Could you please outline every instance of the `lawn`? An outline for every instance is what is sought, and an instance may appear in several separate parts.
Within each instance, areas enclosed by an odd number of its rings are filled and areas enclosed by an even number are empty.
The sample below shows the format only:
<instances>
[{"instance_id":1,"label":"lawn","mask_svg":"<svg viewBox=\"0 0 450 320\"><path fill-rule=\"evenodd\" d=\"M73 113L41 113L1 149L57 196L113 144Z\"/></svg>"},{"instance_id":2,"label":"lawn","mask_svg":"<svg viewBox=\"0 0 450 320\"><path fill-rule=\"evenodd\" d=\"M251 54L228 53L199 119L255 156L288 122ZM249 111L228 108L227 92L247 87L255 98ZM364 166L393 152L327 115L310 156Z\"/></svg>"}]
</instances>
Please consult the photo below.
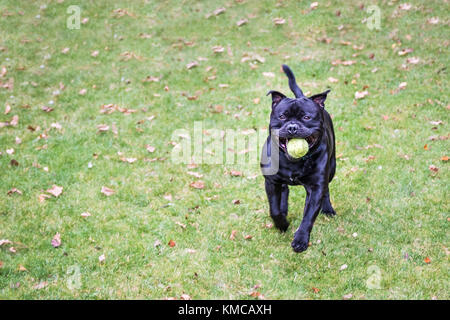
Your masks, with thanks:
<instances>
[{"instance_id":1,"label":"lawn","mask_svg":"<svg viewBox=\"0 0 450 320\"><path fill-rule=\"evenodd\" d=\"M0 11L0 299L449 299L449 127L448 70L449 60L449 4L442 1L375 2L353 1L160 1L27 1L1 0ZM258 160L253 157L262 145L270 114L269 90L278 90L292 97L280 64L289 64L305 94L315 94L330 88L326 106L334 121L337 145L337 174L330 186L331 200L338 214L333 219L320 214L311 235L311 245L305 253L295 254L289 244L301 220L305 195L303 187L290 188L289 230L283 235L272 226ZM222 143L234 132L239 138L248 137L249 143L232 145L215 151L207 142L217 134ZM201 151L182 161L173 158L177 147L187 144ZM203 145L194 144L194 136L203 138ZM219 153L219 162L207 160Z\"/></svg>"}]
</instances>

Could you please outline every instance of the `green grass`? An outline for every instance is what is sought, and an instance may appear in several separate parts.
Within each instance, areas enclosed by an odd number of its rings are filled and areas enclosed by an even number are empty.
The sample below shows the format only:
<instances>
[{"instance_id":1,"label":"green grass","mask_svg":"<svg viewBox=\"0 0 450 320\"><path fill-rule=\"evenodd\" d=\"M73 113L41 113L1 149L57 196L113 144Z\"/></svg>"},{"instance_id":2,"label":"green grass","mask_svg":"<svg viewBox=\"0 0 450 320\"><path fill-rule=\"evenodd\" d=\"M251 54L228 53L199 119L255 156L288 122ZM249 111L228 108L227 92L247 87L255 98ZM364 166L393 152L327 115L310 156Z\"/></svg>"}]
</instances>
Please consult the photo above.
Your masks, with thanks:
<instances>
[{"instance_id":1,"label":"green grass","mask_svg":"<svg viewBox=\"0 0 450 320\"><path fill-rule=\"evenodd\" d=\"M10 121L15 114L20 118L17 126L0 127L0 238L14 242L0 247L0 299L162 299L187 294L194 299L255 299L249 294L257 290L267 299L340 299L351 293L353 299L449 299L448 229L449 221L448 163L440 159L449 155L448 126L449 5L440 1L411 1L411 10L401 10L398 2L381 5L381 29L372 31L360 21L371 15L360 8L361 1L323 1L311 12L309 1L188 1L94 1L79 1L82 18L90 18L78 31L66 28L68 1L0 1L0 65L8 69L1 82L14 78L13 89L0 88L0 122ZM272 89L289 93L286 77L279 70L283 62L291 66L304 92L316 93L332 88L326 107L333 117L336 130L338 162L336 177L330 186L332 203L339 215L330 219L320 214L313 229L310 249L297 255L289 245L301 220L305 193L301 187L291 188L289 219L292 225L285 235L265 226L271 222L258 163L216 165L203 163L194 169L171 161L173 131L184 128L192 134L195 121L201 121L204 129L260 130L267 126L271 104L265 93ZM138 111L131 114L100 114L100 106L111 103ZM54 184L64 187L62 195L39 202L38 197ZM203 173L204 190L191 188L189 183L199 180L186 171ZM240 62L249 52L265 58L263 63ZM117 132L96 133L98 124L116 125ZM379 275L378 289L365 285L374 272ZM50 242L59 231L63 245L54 249ZM114 17L114 9L124 8L133 16ZM103 185L117 191L109 198L100 192ZM125 61L121 54L129 51L141 58ZM351 65L331 65L336 59L357 61ZM119 152L138 160L131 164L120 160ZM204 17L222 6L227 10L219 16ZM355 91L369 91L365 99L355 100ZM159 82L141 82L147 75L161 78ZM287 23L276 26L272 19L282 16ZM188 70L185 65L197 59L198 67ZM399 50L411 47L414 51L401 57ZM225 52L215 54L211 47L221 45ZM243 171L243 176L231 177L229 170ZM238 28L235 22L247 17L248 23ZM437 25L427 22L431 17L440 17ZM406 63L412 56L420 59L417 64ZM147 143L157 148L152 154L146 150ZM216 105L223 105L223 112L212 112ZM40 110L44 105L55 109L49 113ZM401 82L408 82L405 90L397 90ZM92 214L88 219L80 216L86 210ZM14 187L23 193L6 194ZM80 282L70 287L78 272ZM3 113L6 103L12 108L8 114ZM51 128L51 123L59 123L63 129ZM262 72L273 72L275 77L265 77ZM438 173L429 170L430 164L438 168ZM154 120L137 123L154 115ZM106 258L102 264L98 258L104 254ZM430 136L443 137L431 142ZM41 290L34 286L46 282ZM9 164L15 158L19 166ZM237 236L230 240L233 229Z\"/></svg>"}]
</instances>

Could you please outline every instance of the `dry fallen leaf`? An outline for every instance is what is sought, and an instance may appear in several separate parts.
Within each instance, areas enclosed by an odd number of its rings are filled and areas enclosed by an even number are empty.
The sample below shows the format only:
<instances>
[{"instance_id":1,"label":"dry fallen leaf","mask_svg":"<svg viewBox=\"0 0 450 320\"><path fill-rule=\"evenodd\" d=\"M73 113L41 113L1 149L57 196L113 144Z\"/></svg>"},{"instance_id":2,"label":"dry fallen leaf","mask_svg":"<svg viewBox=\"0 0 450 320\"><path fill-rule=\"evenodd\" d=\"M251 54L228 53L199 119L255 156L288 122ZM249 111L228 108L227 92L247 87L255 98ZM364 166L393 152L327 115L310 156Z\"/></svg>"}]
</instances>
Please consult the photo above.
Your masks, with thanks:
<instances>
[{"instance_id":1,"label":"dry fallen leaf","mask_svg":"<svg viewBox=\"0 0 450 320\"><path fill-rule=\"evenodd\" d=\"M13 242L7 239L0 239L0 247L3 245L8 244L12 244Z\"/></svg>"},{"instance_id":2,"label":"dry fallen leaf","mask_svg":"<svg viewBox=\"0 0 450 320\"><path fill-rule=\"evenodd\" d=\"M235 177L244 175L242 173L242 172L234 170L231 170L230 173L230 175Z\"/></svg>"},{"instance_id":3,"label":"dry fallen leaf","mask_svg":"<svg viewBox=\"0 0 450 320\"><path fill-rule=\"evenodd\" d=\"M107 196L110 196L116 193L115 192L114 190L104 186L103 185L101 189L101 193L102 193Z\"/></svg>"},{"instance_id":4,"label":"dry fallen leaf","mask_svg":"<svg viewBox=\"0 0 450 320\"><path fill-rule=\"evenodd\" d=\"M239 27L248 23L248 19L245 18L240 20L236 23L237 25Z\"/></svg>"},{"instance_id":5,"label":"dry fallen leaf","mask_svg":"<svg viewBox=\"0 0 450 320\"><path fill-rule=\"evenodd\" d=\"M285 19L278 17L273 19L273 23L276 25L281 25L285 23L286 22Z\"/></svg>"},{"instance_id":6,"label":"dry fallen leaf","mask_svg":"<svg viewBox=\"0 0 450 320\"><path fill-rule=\"evenodd\" d=\"M329 82L336 83L340 80L337 79L332 77L329 77L328 80Z\"/></svg>"},{"instance_id":7,"label":"dry fallen leaf","mask_svg":"<svg viewBox=\"0 0 450 320\"><path fill-rule=\"evenodd\" d=\"M187 171L187 174L194 176L197 178L202 178L203 176L203 174L196 172L191 171Z\"/></svg>"},{"instance_id":8,"label":"dry fallen leaf","mask_svg":"<svg viewBox=\"0 0 450 320\"><path fill-rule=\"evenodd\" d=\"M234 240L237 232L236 230L232 230L230 237L230 240Z\"/></svg>"},{"instance_id":9,"label":"dry fallen leaf","mask_svg":"<svg viewBox=\"0 0 450 320\"><path fill-rule=\"evenodd\" d=\"M186 67L187 69L191 69L198 66L199 65L197 61L193 61L193 62L187 64Z\"/></svg>"},{"instance_id":10,"label":"dry fallen leaf","mask_svg":"<svg viewBox=\"0 0 450 320\"><path fill-rule=\"evenodd\" d=\"M39 202L41 202L41 203L45 201L45 199L51 198L52 197L46 194L40 194L38 197Z\"/></svg>"},{"instance_id":11,"label":"dry fallen leaf","mask_svg":"<svg viewBox=\"0 0 450 320\"><path fill-rule=\"evenodd\" d=\"M427 256L424 260L424 262L428 264L431 263L431 259L428 257Z\"/></svg>"},{"instance_id":12,"label":"dry fallen leaf","mask_svg":"<svg viewBox=\"0 0 450 320\"><path fill-rule=\"evenodd\" d=\"M155 147L152 146L147 144L146 146L145 146L147 151L151 153L153 153L155 151Z\"/></svg>"},{"instance_id":13,"label":"dry fallen leaf","mask_svg":"<svg viewBox=\"0 0 450 320\"><path fill-rule=\"evenodd\" d=\"M399 57L400 56L403 56L414 51L412 50L414 49L408 48L404 49L403 49L398 52Z\"/></svg>"},{"instance_id":14,"label":"dry fallen leaf","mask_svg":"<svg viewBox=\"0 0 450 320\"><path fill-rule=\"evenodd\" d=\"M57 232L51 241L51 245L55 248L59 247L60 245L61 247L61 236L59 232Z\"/></svg>"},{"instance_id":15,"label":"dry fallen leaf","mask_svg":"<svg viewBox=\"0 0 450 320\"><path fill-rule=\"evenodd\" d=\"M14 193L18 193L18 194L22 195L22 193L19 189L15 188L13 188L7 192L7 195L10 195Z\"/></svg>"},{"instance_id":16,"label":"dry fallen leaf","mask_svg":"<svg viewBox=\"0 0 450 320\"><path fill-rule=\"evenodd\" d=\"M226 10L226 9L222 7L223 8L219 8L213 11L213 13L216 17L217 16L224 13Z\"/></svg>"},{"instance_id":17,"label":"dry fallen leaf","mask_svg":"<svg viewBox=\"0 0 450 320\"><path fill-rule=\"evenodd\" d=\"M170 240L168 243L169 246L172 247L176 246L176 242L174 240Z\"/></svg>"},{"instance_id":18,"label":"dry fallen leaf","mask_svg":"<svg viewBox=\"0 0 450 320\"><path fill-rule=\"evenodd\" d=\"M439 168L433 165L430 165L429 168L429 170L435 172L436 174L439 170Z\"/></svg>"},{"instance_id":19,"label":"dry fallen leaf","mask_svg":"<svg viewBox=\"0 0 450 320\"><path fill-rule=\"evenodd\" d=\"M350 293L348 294L343 296L343 299L346 300L350 299L354 296Z\"/></svg>"},{"instance_id":20,"label":"dry fallen leaf","mask_svg":"<svg viewBox=\"0 0 450 320\"><path fill-rule=\"evenodd\" d=\"M38 290L45 288L48 284L48 282L44 281L42 281L37 284L33 286L33 289Z\"/></svg>"},{"instance_id":21,"label":"dry fallen leaf","mask_svg":"<svg viewBox=\"0 0 450 320\"><path fill-rule=\"evenodd\" d=\"M205 185L203 181L201 180L200 180L190 183L190 186L196 189L204 189Z\"/></svg>"},{"instance_id":22,"label":"dry fallen leaf","mask_svg":"<svg viewBox=\"0 0 450 320\"><path fill-rule=\"evenodd\" d=\"M368 95L369 94L367 90L360 92L356 91L358 92L355 92L355 99L362 99Z\"/></svg>"},{"instance_id":23,"label":"dry fallen leaf","mask_svg":"<svg viewBox=\"0 0 450 320\"><path fill-rule=\"evenodd\" d=\"M56 185L54 185L50 188L45 191L51 194L55 197L57 197L62 193L63 189L64 188Z\"/></svg>"}]
</instances>

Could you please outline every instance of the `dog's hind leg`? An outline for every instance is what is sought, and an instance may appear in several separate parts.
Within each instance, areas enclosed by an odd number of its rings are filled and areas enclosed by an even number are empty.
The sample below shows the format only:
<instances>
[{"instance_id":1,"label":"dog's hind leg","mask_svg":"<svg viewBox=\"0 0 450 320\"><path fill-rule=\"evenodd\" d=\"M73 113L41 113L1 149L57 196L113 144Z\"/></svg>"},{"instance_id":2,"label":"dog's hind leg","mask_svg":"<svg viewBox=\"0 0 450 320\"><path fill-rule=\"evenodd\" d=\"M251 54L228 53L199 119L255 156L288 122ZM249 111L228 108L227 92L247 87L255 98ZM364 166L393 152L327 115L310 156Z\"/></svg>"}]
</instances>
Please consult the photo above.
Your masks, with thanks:
<instances>
[{"instance_id":1,"label":"dog's hind leg","mask_svg":"<svg viewBox=\"0 0 450 320\"><path fill-rule=\"evenodd\" d=\"M331 204L330 200L329 191L326 191L323 197L321 207L321 212L329 216L333 216L337 214Z\"/></svg>"}]
</instances>

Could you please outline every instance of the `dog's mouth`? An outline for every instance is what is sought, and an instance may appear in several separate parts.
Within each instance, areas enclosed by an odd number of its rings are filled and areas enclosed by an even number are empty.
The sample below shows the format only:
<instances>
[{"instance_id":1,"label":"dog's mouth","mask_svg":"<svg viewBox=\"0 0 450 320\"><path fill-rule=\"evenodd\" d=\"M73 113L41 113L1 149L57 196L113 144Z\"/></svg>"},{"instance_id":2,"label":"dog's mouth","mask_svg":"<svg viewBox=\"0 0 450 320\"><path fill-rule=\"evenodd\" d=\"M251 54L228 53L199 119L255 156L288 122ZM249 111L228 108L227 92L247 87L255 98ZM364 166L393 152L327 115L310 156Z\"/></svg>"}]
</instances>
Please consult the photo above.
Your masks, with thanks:
<instances>
[{"instance_id":1,"label":"dog's mouth","mask_svg":"<svg viewBox=\"0 0 450 320\"><path fill-rule=\"evenodd\" d=\"M287 152L287 145L289 141L290 140L295 138L300 139L304 139L307 141L309 149L310 148L315 144L318 139L318 134L313 134L309 136L304 138L300 137L279 137L279 146L286 154Z\"/></svg>"}]
</instances>

